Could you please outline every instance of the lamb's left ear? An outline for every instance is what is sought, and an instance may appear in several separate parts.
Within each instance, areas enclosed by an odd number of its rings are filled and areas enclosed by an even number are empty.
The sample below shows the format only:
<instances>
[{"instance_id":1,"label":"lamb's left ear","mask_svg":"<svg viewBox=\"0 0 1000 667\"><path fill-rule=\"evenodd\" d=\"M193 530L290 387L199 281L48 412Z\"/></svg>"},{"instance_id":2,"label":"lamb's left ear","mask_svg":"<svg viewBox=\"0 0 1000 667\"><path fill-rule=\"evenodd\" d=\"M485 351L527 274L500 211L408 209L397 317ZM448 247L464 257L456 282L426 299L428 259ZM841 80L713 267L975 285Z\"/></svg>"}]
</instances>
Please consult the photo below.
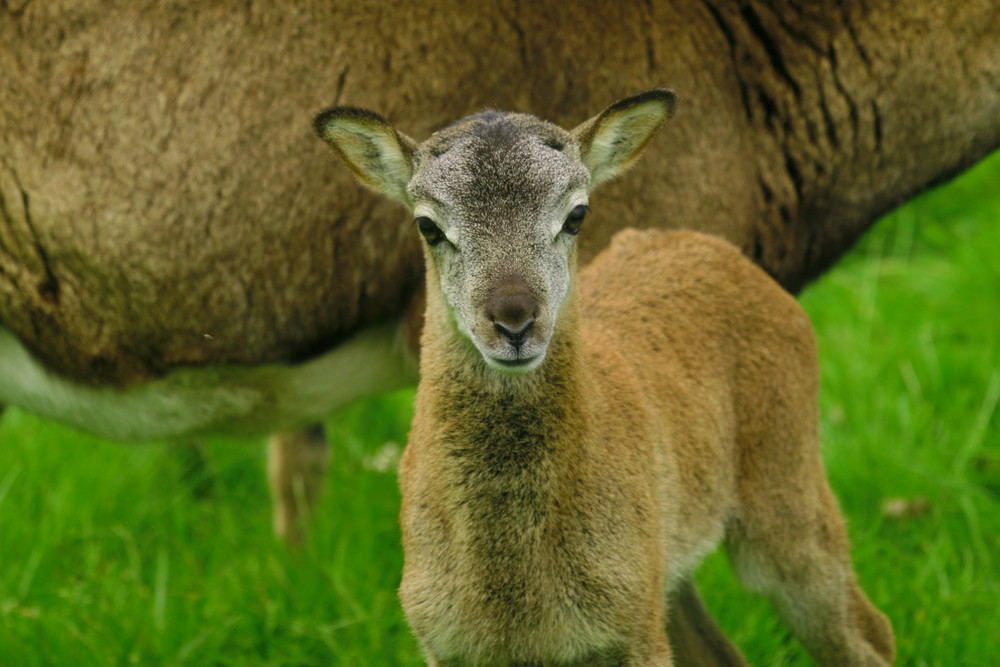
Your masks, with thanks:
<instances>
[{"instance_id":1,"label":"lamb's left ear","mask_svg":"<svg viewBox=\"0 0 1000 667\"><path fill-rule=\"evenodd\" d=\"M678 99L676 93L669 89L654 89L618 101L571 131L579 143L583 162L591 174L590 189L623 173L634 163L659 129L671 118Z\"/></svg>"},{"instance_id":2,"label":"lamb's left ear","mask_svg":"<svg viewBox=\"0 0 1000 667\"><path fill-rule=\"evenodd\" d=\"M335 107L322 112L315 117L314 125L319 136L331 145L336 153L347 165L362 183L380 193L401 201L405 204L410 204L407 188L413 169L413 155L416 145L413 140L396 130L385 118L371 111L352 107Z\"/></svg>"}]
</instances>

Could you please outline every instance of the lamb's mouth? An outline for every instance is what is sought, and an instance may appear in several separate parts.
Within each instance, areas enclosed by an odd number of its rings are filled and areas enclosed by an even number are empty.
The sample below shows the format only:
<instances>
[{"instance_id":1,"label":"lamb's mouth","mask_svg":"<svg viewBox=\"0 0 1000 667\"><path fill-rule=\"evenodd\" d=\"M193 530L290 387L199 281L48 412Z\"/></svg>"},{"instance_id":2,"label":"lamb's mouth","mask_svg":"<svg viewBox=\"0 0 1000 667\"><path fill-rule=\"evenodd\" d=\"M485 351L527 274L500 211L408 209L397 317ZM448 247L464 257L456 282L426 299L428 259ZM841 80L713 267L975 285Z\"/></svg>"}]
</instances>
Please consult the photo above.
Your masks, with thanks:
<instances>
[{"instance_id":1,"label":"lamb's mouth","mask_svg":"<svg viewBox=\"0 0 1000 667\"><path fill-rule=\"evenodd\" d=\"M501 365L508 368L519 368L527 366L531 364L536 360L537 356L533 356L531 357L509 360L493 358L495 361Z\"/></svg>"},{"instance_id":2,"label":"lamb's mouth","mask_svg":"<svg viewBox=\"0 0 1000 667\"><path fill-rule=\"evenodd\" d=\"M539 366L544 355L544 353L532 356L513 359L502 359L490 355L488 361L493 368L505 374L509 374L518 375L530 372Z\"/></svg>"}]
</instances>

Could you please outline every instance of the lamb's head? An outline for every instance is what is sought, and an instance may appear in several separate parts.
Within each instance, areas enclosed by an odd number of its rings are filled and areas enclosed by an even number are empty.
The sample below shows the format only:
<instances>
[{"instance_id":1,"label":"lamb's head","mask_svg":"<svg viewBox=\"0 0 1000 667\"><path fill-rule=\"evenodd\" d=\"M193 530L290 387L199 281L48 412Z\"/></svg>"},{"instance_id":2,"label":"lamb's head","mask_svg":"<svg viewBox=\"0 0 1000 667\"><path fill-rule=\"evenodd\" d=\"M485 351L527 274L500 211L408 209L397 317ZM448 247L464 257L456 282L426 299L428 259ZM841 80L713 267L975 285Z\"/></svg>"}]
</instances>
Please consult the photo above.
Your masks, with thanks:
<instances>
[{"instance_id":1,"label":"lamb's head","mask_svg":"<svg viewBox=\"0 0 1000 667\"><path fill-rule=\"evenodd\" d=\"M442 295L456 329L470 339L489 366L505 373L525 373L540 366L572 283L575 266L575 238L588 211L588 194L593 188L628 169L672 112L677 98L672 91L657 89L624 99L569 132L527 114L488 111L457 121L418 145L373 112L347 107L332 108L316 116L316 129L366 186L405 203L415 216L415 224L425 241L429 295Z\"/></svg>"}]
</instances>

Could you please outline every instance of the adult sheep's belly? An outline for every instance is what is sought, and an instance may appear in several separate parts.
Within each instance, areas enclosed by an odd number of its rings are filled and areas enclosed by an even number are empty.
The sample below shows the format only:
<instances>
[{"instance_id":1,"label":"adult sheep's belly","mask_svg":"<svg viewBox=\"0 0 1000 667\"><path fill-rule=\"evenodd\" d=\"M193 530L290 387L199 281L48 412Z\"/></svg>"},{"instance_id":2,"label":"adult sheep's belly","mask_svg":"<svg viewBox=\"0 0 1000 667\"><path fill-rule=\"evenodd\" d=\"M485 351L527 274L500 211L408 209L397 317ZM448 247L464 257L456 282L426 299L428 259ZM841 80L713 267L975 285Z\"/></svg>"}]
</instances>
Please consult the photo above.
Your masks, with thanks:
<instances>
[{"instance_id":1,"label":"adult sheep's belly","mask_svg":"<svg viewBox=\"0 0 1000 667\"><path fill-rule=\"evenodd\" d=\"M203 366L179 368L159 379L122 388L86 386L55 374L38 361L10 331L0 326L0 404L14 405L45 418L54 419L102 437L123 440L159 439L208 432L244 433L267 432L290 428L322 418L333 410L356 399L414 381L413 366L393 324L365 330L328 353L301 364L274 364L255 366Z\"/></svg>"}]
</instances>

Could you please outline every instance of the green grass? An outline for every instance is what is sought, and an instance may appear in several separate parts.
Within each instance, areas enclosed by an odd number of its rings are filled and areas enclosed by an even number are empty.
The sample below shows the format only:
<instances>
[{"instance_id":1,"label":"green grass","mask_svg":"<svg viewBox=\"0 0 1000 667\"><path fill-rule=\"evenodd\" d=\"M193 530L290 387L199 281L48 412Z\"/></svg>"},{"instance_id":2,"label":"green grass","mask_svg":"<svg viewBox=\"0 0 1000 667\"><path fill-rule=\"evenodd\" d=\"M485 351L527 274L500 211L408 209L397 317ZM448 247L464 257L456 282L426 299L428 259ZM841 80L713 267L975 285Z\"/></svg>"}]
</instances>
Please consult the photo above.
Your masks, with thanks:
<instances>
[{"instance_id":1,"label":"green grass","mask_svg":"<svg viewBox=\"0 0 1000 667\"><path fill-rule=\"evenodd\" d=\"M416 665L419 657L394 595L402 562L396 521L398 497L394 472L380 472L373 458L387 442L404 443L412 393L402 392L353 407L328 422L336 453L327 492L315 519L314 539L302 553L290 554L270 536L268 496L263 471L263 441L212 441L204 480L186 477L178 449L154 444L131 446L103 442L11 409L0 423L0 666L61 665ZM802 296L819 332L823 369L823 435L828 471L850 523L856 567L865 590L894 621L902 665L995 665L1000 627L1000 466L1000 208L1000 154L952 184L927 195L889 216L831 273ZM698 574L704 596L730 635L757 665L809 665L809 661L763 600L738 588L722 555L714 554ZM885 518L882 503L891 498L925 499L925 510L904 518ZM207 483L209 497L196 497Z\"/></svg>"}]
</instances>

